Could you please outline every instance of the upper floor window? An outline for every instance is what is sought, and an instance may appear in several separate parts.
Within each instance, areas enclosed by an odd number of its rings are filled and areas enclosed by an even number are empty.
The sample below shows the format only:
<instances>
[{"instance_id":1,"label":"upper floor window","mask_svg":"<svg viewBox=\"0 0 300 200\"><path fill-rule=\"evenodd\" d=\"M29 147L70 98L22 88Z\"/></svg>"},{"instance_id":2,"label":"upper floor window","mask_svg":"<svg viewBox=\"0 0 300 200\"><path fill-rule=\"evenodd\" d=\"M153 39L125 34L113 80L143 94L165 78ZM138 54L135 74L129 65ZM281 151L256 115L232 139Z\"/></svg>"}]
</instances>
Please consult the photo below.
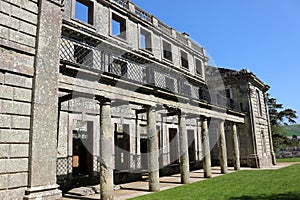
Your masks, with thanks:
<instances>
[{"instance_id":1,"label":"upper floor window","mask_svg":"<svg viewBox=\"0 0 300 200\"><path fill-rule=\"evenodd\" d=\"M168 59L166 60L172 61L173 57L172 59L172 53L171 44L165 41L163 41L163 58Z\"/></svg>"},{"instance_id":2,"label":"upper floor window","mask_svg":"<svg viewBox=\"0 0 300 200\"><path fill-rule=\"evenodd\" d=\"M112 13L112 23L111 25L112 35L119 37L125 40L126 40L126 19L125 19L114 13Z\"/></svg>"},{"instance_id":3,"label":"upper floor window","mask_svg":"<svg viewBox=\"0 0 300 200\"><path fill-rule=\"evenodd\" d=\"M140 47L141 49L145 49L149 51L152 51L152 46L151 33L141 28L140 31Z\"/></svg>"},{"instance_id":4,"label":"upper floor window","mask_svg":"<svg viewBox=\"0 0 300 200\"><path fill-rule=\"evenodd\" d=\"M80 20L86 23L93 25L93 2L86 0L76 0L75 3L75 18Z\"/></svg>"},{"instance_id":5,"label":"upper floor window","mask_svg":"<svg viewBox=\"0 0 300 200\"><path fill-rule=\"evenodd\" d=\"M180 50L181 60L181 65L182 67L189 68L188 55L185 51Z\"/></svg>"},{"instance_id":6,"label":"upper floor window","mask_svg":"<svg viewBox=\"0 0 300 200\"><path fill-rule=\"evenodd\" d=\"M259 116L262 116L262 107L261 103L260 94L259 90L256 90L257 105L258 113Z\"/></svg>"},{"instance_id":7,"label":"upper floor window","mask_svg":"<svg viewBox=\"0 0 300 200\"><path fill-rule=\"evenodd\" d=\"M196 70L196 74L199 75L201 75L202 77L203 73L203 64L201 60L197 59L195 59Z\"/></svg>"},{"instance_id":8,"label":"upper floor window","mask_svg":"<svg viewBox=\"0 0 300 200\"><path fill-rule=\"evenodd\" d=\"M233 91L229 88L225 90L226 97L229 99L232 99L233 97L232 92Z\"/></svg>"}]
</instances>

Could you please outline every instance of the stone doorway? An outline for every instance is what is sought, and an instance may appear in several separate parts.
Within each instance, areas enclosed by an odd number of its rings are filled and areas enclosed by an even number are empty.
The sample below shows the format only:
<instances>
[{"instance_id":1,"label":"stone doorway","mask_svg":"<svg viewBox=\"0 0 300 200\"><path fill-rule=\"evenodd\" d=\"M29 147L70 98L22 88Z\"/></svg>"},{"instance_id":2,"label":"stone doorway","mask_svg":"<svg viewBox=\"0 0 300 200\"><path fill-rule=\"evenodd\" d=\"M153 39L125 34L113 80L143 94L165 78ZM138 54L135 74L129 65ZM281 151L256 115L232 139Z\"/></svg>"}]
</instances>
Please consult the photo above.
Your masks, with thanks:
<instances>
[{"instance_id":1,"label":"stone doorway","mask_svg":"<svg viewBox=\"0 0 300 200\"><path fill-rule=\"evenodd\" d=\"M189 160L190 162L194 162L196 161L195 148L195 137L194 130L187 130L188 139L188 143L189 147L188 145Z\"/></svg>"},{"instance_id":2,"label":"stone doorway","mask_svg":"<svg viewBox=\"0 0 300 200\"><path fill-rule=\"evenodd\" d=\"M81 127L74 130L73 131L72 145L73 145L72 167L72 175L75 176L88 176L93 175L93 122L89 121L88 122L84 122Z\"/></svg>"},{"instance_id":3,"label":"stone doorway","mask_svg":"<svg viewBox=\"0 0 300 200\"><path fill-rule=\"evenodd\" d=\"M177 129L175 128L169 128L169 139L170 155L170 164L178 164L179 162L179 149Z\"/></svg>"},{"instance_id":4,"label":"stone doorway","mask_svg":"<svg viewBox=\"0 0 300 200\"><path fill-rule=\"evenodd\" d=\"M146 136L145 138L141 138L140 140L140 144L141 160L141 169L144 170L148 170L148 154L147 156L148 152L148 140Z\"/></svg>"},{"instance_id":5,"label":"stone doorway","mask_svg":"<svg viewBox=\"0 0 300 200\"><path fill-rule=\"evenodd\" d=\"M115 166L116 170L121 171L129 171L130 169L130 128L129 124L115 124L115 132L114 130L115 136Z\"/></svg>"}]
</instances>

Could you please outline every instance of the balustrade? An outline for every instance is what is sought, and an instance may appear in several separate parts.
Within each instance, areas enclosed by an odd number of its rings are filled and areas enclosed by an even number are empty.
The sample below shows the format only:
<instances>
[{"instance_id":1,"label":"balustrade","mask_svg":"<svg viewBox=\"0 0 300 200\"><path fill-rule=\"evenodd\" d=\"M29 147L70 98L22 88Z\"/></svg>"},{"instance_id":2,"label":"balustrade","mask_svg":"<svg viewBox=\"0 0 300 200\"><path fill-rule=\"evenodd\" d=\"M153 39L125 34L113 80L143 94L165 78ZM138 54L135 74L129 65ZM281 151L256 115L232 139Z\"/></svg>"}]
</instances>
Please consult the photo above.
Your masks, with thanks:
<instances>
[{"instance_id":1,"label":"balustrade","mask_svg":"<svg viewBox=\"0 0 300 200\"><path fill-rule=\"evenodd\" d=\"M154 63L144 63L138 62L124 54L118 55L112 51L96 46L92 46L86 43L63 37L61 44L60 57L61 61L77 67L94 71L101 73L107 73L125 80L128 80L141 85L148 85L165 90L171 93L180 95L210 103L223 107L235 110L240 110L239 106L231 99L229 99L216 91L209 91L205 85L200 83L192 83L188 81L188 77L180 73L173 69Z\"/></svg>"}]
</instances>

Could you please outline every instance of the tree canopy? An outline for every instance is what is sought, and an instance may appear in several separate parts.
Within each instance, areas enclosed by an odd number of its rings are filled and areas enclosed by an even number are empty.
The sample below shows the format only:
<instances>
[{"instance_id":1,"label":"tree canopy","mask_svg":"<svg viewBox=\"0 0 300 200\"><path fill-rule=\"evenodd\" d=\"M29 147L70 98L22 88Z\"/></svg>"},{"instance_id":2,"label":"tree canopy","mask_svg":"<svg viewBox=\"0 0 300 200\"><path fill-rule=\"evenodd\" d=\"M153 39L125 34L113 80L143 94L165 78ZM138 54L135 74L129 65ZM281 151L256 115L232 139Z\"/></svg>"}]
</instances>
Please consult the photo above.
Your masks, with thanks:
<instances>
[{"instance_id":1,"label":"tree canopy","mask_svg":"<svg viewBox=\"0 0 300 200\"><path fill-rule=\"evenodd\" d=\"M268 108L269 110L270 122L273 135L275 133L280 134L284 132L284 131L281 127L285 125L294 124L296 124L297 114L297 112L290 108L284 108L282 104L277 103L277 99L273 98L268 98Z\"/></svg>"},{"instance_id":2,"label":"tree canopy","mask_svg":"<svg viewBox=\"0 0 300 200\"><path fill-rule=\"evenodd\" d=\"M277 103L277 99L273 98L268 98L268 105L270 121L271 128L273 141L274 149L277 150L281 150L286 149L290 147L294 147L298 145L298 144L297 140L293 140L286 137L288 132L287 131L284 127L285 126L291 124L296 124L297 114L297 112L292 109L288 108L284 108L282 104Z\"/></svg>"}]
</instances>

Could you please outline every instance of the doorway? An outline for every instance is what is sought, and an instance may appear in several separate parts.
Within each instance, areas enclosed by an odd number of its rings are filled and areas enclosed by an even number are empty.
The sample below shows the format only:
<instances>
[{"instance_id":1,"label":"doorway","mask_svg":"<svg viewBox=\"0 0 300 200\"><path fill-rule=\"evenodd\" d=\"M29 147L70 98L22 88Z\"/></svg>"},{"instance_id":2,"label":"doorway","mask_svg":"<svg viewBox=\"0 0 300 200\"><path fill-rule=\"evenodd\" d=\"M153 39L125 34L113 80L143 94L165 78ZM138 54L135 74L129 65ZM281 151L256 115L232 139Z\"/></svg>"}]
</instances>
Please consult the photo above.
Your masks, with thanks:
<instances>
[{"instance_id":1,"label":"doorway","mask_svg":"<svg viewBox=\"0 0 300 200\"><path fill-rule=\"evenodd\" d=\"M130 126L127 124L115 124L115 132L114 130L115 136L115 168L120 171L129 171L130 169Z\"/></svg>"},{"instance_id":2,"label":"doorway","mask_svg":"<svg viewBox=\"0 0 300 200\"><path fill-rule=\"evenodd\" d=\"M179 152L178 143L178 138L177 129L175 128L169 128L169 139L170 155L170 163L173 164L178 164L179 162L179 154L178 150Z\"/></svg>"},{"instance_id":3,"label":"doorway","mask_svg":"<svg viewBox=\"0 0 300 200\"><path fill-rule=\"evenodd\" d=\"M189 144L188 148L189 160L190 162L194 162L196 161L195 148L195 139L194 130L187 130L188 138L188 146Z\"/></svg>"},{"instance_id":4,"label":"doorway","mask_svg":"<svg viewBox=\"0 0 300 200\"><path fill-rule=\"evenodd\" d=\"M73 130L73 147L72 166L73 168L72 172L73 176L90 175L92 175L93 171L93 122L89 122L84 123L86 124L80 128Z\"/></svg>"}]
</instances>

